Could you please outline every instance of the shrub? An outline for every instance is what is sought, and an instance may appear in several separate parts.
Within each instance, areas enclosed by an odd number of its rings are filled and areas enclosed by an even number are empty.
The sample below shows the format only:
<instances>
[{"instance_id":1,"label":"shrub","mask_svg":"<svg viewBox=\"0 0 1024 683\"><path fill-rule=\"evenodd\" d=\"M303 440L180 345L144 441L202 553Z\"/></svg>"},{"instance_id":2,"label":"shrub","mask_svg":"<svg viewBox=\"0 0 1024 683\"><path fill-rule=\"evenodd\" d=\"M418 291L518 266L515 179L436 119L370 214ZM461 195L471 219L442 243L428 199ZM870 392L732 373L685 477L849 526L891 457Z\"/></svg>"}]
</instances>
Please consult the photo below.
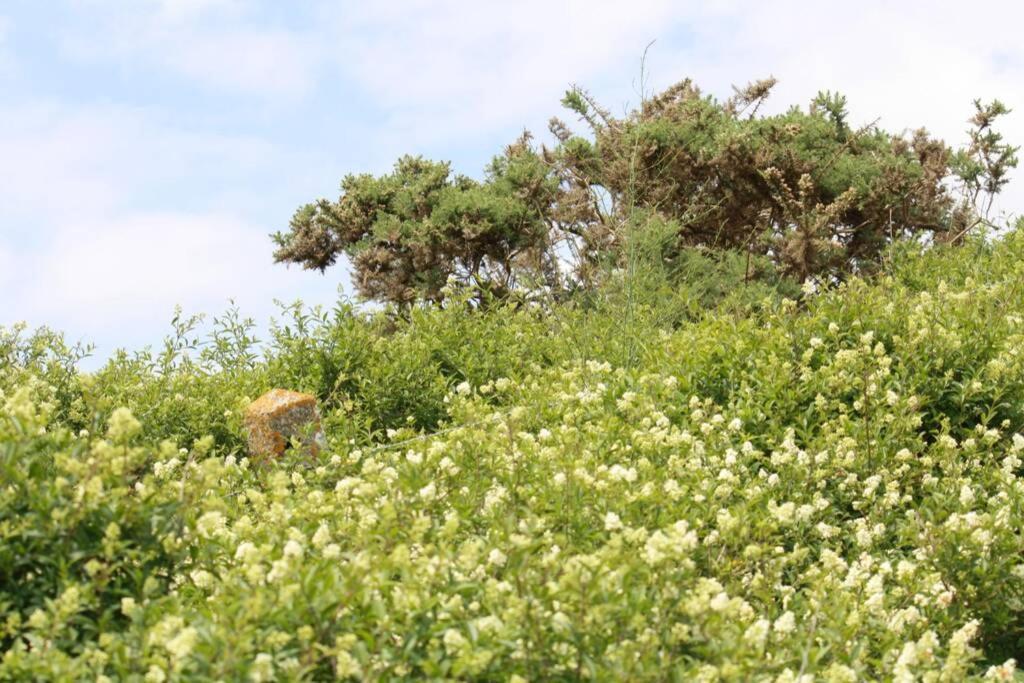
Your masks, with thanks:
<instances>
[{"instance_id":1,"label":"shrub","mask_svg":"<svg viewBox=\"0 0 1024 683\"><path fill-rule=\"evenodd\" d=\"M91 433L70 431L58 416L43 364L29 364L0 404L0 598L5 614L0 679L294 680L383 678L679 680L972 680L1010 676L1024 636L1024 541L1021 537L1024 453L1023 291L1024 224L995 241L970 238L962 248L897 249L888 255L886 275L799 294L658 327L669 317L650 300L628 313L626 296L539 309L507 303L467 314L470 293L442 308L413 307L407 317L361 316L343 306L329 315L293 308L294 319L280 323L264 359L221 338L219 355L185 361L175 335L154 368L120 359L98 373L108 390L154 412L146 420L118 407ZM239 393L270 379L288 379L322 393L331 444L313 460L296 453L258 467L236 452L240 426L184 408L223 382ZM218 429L183 452L164 434L192 434L207 426ZM163 403L158 387L190 391L183 402ZM86 379L82 401L91 404L99 379Z\"/></svg>"},{"instance_id":2,"label":"shrub","mask_svg":"<svg viewBox=\"0 0 1024 683\"><path fill-rule=\"evenodd\" d=\"M855 273L874 273L892 243L904 240L959 243L977 225L988 224L992 198L1005 186L1019 150L1005 142L993 124L1009 110L999 101L976 104L967 146L955 151L920 128L910 135L889 133L871 124L855 130L849 125L845 96L820 92L805 110L795 106L776 116L757 114L775 83L774 78L753 83L724 101L703 95L688 78L647 99L622 117L615 117L580 88L570 89L562 103L586 124L587 135L578 135L557 118L549 123L555 146L535 148L526 134L492 161L482 181L451 175L449 164L410 157L401 158L390 175L346 175L337 200L320 199L297 210L288 232L275 234L275 260L322 271L344 254L351 261L356 289L362 296L407 307L415 301L442 302L448 280L478 288L480 302L516 296L563 298L574 291L599 289L610 272L636 260L638 234L648 245L658 242L656 265L668 264L676 283L687 276L687 256L697 250L728 261L732 252L742 255L745 283L755 279L835 282Z\"/></svg>"}]
</instances>

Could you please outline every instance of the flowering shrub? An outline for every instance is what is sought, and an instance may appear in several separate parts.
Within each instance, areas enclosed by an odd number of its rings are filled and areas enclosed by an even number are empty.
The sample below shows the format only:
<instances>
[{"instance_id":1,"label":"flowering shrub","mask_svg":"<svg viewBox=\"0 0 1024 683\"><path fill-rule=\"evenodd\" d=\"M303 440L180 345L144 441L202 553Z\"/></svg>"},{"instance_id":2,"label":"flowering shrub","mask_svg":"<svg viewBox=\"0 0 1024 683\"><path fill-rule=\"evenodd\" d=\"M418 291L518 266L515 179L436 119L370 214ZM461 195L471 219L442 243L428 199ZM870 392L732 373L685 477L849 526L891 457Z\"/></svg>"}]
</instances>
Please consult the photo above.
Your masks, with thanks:
<instances>
[{"instance_id":1,"label":"flowering shrub","mask_svg":"<svg viewBox=\"0 0 1024 683\"><path fill-rule=\"evenodd\" d=\"M416 326L389 333L367 327L342 331L331 319L250 366L179 370L180 412L157 395L135 393L146 374L127 375L120 386L110 369L80 379L86 406L100 381L127 401L86 432L60 413L45 374L19 366L16 384L4 370L0 406L0 680L255 680L335 679L909 681L1013 680L1024 632L1024 304L1024 230L997 241L920 254L893 254L887 276L792 300L769 301L744 317L722 312L676 329L605 325L572 311L476 318L451 311L423 312ZM225 417L192 413L188 402L235 401L274 376L321 383L336 358L349 358L329 383L339 388L326 417L330 446L313 462L296 456L257 466L238 451L240 428ZM374 411L365 376L401 378L382 338L410 351L407 368L428 375L433 424L392 420L383 431L344 428ZM359 333L371 347L341 352L325 341ZM587 332L580 357L566 349L569 324ZM448 324L454 325L442 365L432 349ZM218 399L197 395L212 386L237 389ZM221 429L193 439L215 416ZM172 422L188 442L166 440ZM400 410L418 409L411 391ZM161 423L141 414L157 405Z\"/></svg>"}]
</instances>

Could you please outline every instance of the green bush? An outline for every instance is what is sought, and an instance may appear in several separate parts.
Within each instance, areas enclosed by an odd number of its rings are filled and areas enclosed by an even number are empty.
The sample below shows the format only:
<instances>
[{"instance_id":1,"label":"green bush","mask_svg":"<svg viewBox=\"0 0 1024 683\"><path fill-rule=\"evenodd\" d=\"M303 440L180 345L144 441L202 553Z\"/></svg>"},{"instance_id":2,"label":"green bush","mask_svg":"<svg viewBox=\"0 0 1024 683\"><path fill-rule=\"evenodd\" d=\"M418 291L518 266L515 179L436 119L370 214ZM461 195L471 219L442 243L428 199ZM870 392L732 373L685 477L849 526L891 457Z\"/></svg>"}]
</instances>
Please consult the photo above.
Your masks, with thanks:
<instances>
[{"instance_id":1,"label":"green bush","mask_svg":"<svg viewBox=\"0 0 1024 683\"><path fill-rule=\"evenodd\" d=\"M0 680L309 680L339 679L828 681L1009 679L1024 640L1024 359L1024 224L997 239L973 239L962 247L893 248L880 277L782 296L777 288L693 313L670 297L658 271L624 269L622 285L586 300L477 306L472 292L433 308L361 313L343 304L329 313L290 307L264 347L256 346L245 322L229 314L207 342L195 341L186 319L160 354L121 355L95 374L70 373L66 390L55 390L50 350L8 355L0 404L0 605L4 613ZM325 412L329 446L313 459L296 452L257 467L241 454L240 401L276 384L316 392ZM700 267L739 275L742 268L700 260Z\"/></svg>"},{"instance_id":2,"label":"green bush","mask_svg":"<svg viewBox=\"0 0 1024 683\"><path fill-rule=\"evenodd\" d=\"M107 664L118 668L131 665L127 652L118 653L111 636L129 628L130 620L122 606L167 594L177 565L187 553L171 541L184 525L179 512L188 495L147 485L142 475L153 458L181 457L171 443L152 453L130 444L141 427L125 408L114 411L105 438L92 437L84 430L77 436L60 427L50 430L49 419L53 403L39 401L28 384L5 399L0 424L0 516L0 613L6 615L0 636L4 657L0 670L3 680L80 679L90 671L100 673Z\"/></svg>"}]
</instances>

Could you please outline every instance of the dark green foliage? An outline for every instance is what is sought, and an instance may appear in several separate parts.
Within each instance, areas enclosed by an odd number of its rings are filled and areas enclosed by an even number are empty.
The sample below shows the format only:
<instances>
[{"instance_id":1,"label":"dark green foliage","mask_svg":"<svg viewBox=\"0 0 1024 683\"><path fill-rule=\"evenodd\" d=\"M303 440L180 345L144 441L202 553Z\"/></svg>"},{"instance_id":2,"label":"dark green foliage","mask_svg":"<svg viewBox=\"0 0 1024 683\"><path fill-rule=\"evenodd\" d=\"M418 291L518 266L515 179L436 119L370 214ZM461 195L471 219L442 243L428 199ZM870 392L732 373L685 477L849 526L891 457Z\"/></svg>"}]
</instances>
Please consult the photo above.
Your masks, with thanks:
<instances>
[{"instance_id":1,"label":"dark green foliage","mask_svg":"<svg viewBox=\"0 0 1024 683\"><path fill-rule=\"evenodd\" d=\"M578 87L569 91L562 103L586 124L587 135L578 135L556 118L549 123L557 145L534 150L526 135L493 161L482 182L451 174L449 165L404 156L391 174L347 176L338 201L320 200L297 211L288 234L276 234L276 260L323 270L344 253L351 259L358 292L369 298L407 305L414 301L441 302L448 279L477 286L482 301L524 294L560 297L601 288L615 268L636 267L635 233L648 230L658 233L661 259L652 263L659 268L693 249L729 261L728 251L743 254L744 284L757 279L832 282L877 269L888 245L906 238L925 243L956 242L988 218L992 197L1001 190L1018 158L991 125L1008 111L1001 103L977 104L968 146L956 152L921 129L909 135L887 133L871 124L855 130L849 125L846 98L837 93L821 92L806 110L796 107L769 117L757 113L776 81L770 79L750 84L725 101L704 95L687 79L642 102L638 108L618 119ZM675 268L670 283L680 286L687 274Z\"/></svg>"},{"instance_id":2,"label":"dark green foliage","mask_svg":"<svg viewBox=\"0 0 1024 683\"><path fill-rule=\"evenodd\" d=\"M851 131L846 120L845 97L822 92L806 111L794 107L781 115L757 116L756 111L774 82L758 82L724 102L705 96L688 79L645 102L641 108L620 119L609 116L580 91L566 101L591 128L592 140L569 136L563 123L552 128L563 139L564 153L554 152L574 178L584 179L584 187L599 188L610 196L608 215L593 215L587 222L602 232L590 239L593 259L622 239L615 227L637 207L646 207L678 222L676 249L691 246L732 250L770 257L794 279L826 278L877 264L881 249L894 238L956 231L963 221L942 182L949 174L949 149L920 130L907 140L872 127Z\"/></svg>"},{"instance_id":3,"label":"dark green foliage","mask_svg":"<svg viewBox=\"0 0 1024 683\"><path fill-rule=\"evenodd\" d=\"M516 288L520 278L549 274L549 216L559 185L524 137L492 162L482 183L463 176L451 176L449 165L411 157L399 159L393 173L377 178L368 175L348 176L342 182L342 196L336 203L324 200L302 207L294 216L290 235L277 235L276 259L323 270L343 252L353 260L358 291L369 298L405 304L418 300L439 301L450 277L502 296Z\"/></svg>"}]
</instances>

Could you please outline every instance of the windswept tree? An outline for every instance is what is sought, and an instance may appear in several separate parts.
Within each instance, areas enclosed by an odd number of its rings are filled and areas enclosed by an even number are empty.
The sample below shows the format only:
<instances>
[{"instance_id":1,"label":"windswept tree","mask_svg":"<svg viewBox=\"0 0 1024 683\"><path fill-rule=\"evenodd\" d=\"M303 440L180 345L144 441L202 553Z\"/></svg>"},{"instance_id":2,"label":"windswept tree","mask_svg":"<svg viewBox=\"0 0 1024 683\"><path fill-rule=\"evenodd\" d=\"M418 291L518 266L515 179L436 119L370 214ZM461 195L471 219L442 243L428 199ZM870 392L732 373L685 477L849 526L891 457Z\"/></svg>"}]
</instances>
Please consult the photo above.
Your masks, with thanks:
<instances>
[{"instance_id":1,"label":"windswept tree","mask_svg":"<svg viewBox=\"0 0 1024 683\"><path fill-rule=\"evenodd\" d=\"M675 251L690 247L738 250L771 258L785 273L797 279L822 278L871 269L890 240L917 236L938 241L960 236L975 218L974 203L964 202L952 194L949 181L958 169L1000 179L1015 162L1014 149L990 135L977 137L971 147L955 157L952 150L920 129L907 136L888 133L872 124L856 129L850 127L844 96L821 92L806 110L794 107L781 114L760 117L757 113L776 82L770 79L747 85L724 103L705 95L687 79L651 98L622 119L614 117L583 90L573 88L562 102L587 125L587 136L573 134L565 123L554 118L549 127L560 143L549 155L567 183L594 196L595 201L579 205L592 207L587 240L589 259L618 258L629 215L641 206L676 222ZM976 126L987 125L1006 110L1000 105L974 121ZM972 182L969 187L993 194L1002 186L983 180Z\"/></svg>"},{"instance_id":2,"label":"windswept tree","mask_svg":"<svg viewBox=\"0 0 1024 683\"><path fill-rule=\"evenodd\" d=\"M338 201L321 200L301 207L293 217L288 235L275 234L277 261L301 263L307 268L325 270L343 253L351 259L357 291L369 298L405 304L418 300L439 302L449 278L476 286L482 292L501 297L521 286L558 285L559 274L554 252L555 233L552 212L561 191L557 177L530 144L526 134L491 162L483 182L452 174L449 164L407 156L399 159L391 173L382 176L348 175L342 182L342 193Z\"/></svg>"},{"instance_id":3,"label":"windswept tree","mask_svg":"<svg viewBox=\"0 0 1024 683\"><path fill-rule=\"evenodd\" d=\"M610 268L621 267L648 224L657 232L659 263L685 262L688 251L741 254L748 260L747 279L759 277L754 264L771 264L773 269L796 281L840 279L850 272L871 272L892 240L957 241L988 217L992 197L1002 189L1018 152L993 130L993 121L1008 111L1001 103L977 104L968 146L957 152L921 129L909 134L892 134L873 125L851 127L844 96L821 92L806 109L795 107L774 115L759 114L776 81L768 79L745 86L724 102L703 94L689 79L676 84L617 118L580 88L570 89L562 103L584 123L582 135L557 118L549 122L556 144L535 149L527 133L492 161L481 181L452 174L449 164L403 156L389 175L347 175L338 200L321 200L298 209L287 234L276 234L276 259L323 271L343 253L350 258L358 291L366 297L403 304L442 301L448 279L475 285L482 297L504 297L515 291L554 291L597 286Z\"/></svg>"}]
</instances>

